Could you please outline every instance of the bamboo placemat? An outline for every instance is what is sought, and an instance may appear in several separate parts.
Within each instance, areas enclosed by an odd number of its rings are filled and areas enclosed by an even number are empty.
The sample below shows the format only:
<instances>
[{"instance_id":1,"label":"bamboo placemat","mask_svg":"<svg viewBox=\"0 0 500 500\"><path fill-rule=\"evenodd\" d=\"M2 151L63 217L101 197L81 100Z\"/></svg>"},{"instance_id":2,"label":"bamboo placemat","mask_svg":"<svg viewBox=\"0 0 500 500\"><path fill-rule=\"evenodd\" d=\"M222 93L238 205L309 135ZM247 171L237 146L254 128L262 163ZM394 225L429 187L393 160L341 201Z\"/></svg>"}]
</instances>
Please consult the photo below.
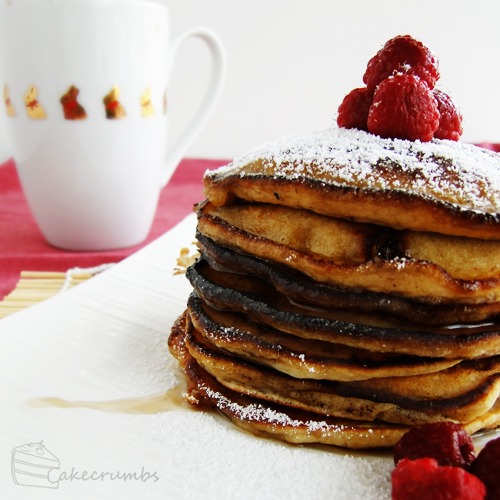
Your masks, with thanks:
<instances>
[{"instance_id":1,"label":"bamboo placemat","mask_svg":"<svg viewBox=\"0 0 500 500\"><path fill-rule=\"evenodd\" d=\"M22 271L18 282L14 290L3 299L0 303L0 319L31 306L39 303L59 293L69 289L89 279L113 265L114 264L105 264L94 268L84 269L77 268L71 269L66 272L54 272Z\"/></svg>"},{"instance_id":2,"label":"bamboo placemat","mask_svg":"<svg viewBox=\"0 0 500 500\"><path fill-rule=\"evenodd\" d=\"M18 282L14 290L3 299L0 303L0 319L39 303L79 284L86 281L101 272L115 264L104 264L97 267L85 269L79 268L75 268L71 269L66 272L56 272L22 271ZM176 266L173 271L174 275L185 273L187 267L194 263L199 254L197 253L196 242L192 242L191 248L182 248Z\"/></svg>"}]
</instances>

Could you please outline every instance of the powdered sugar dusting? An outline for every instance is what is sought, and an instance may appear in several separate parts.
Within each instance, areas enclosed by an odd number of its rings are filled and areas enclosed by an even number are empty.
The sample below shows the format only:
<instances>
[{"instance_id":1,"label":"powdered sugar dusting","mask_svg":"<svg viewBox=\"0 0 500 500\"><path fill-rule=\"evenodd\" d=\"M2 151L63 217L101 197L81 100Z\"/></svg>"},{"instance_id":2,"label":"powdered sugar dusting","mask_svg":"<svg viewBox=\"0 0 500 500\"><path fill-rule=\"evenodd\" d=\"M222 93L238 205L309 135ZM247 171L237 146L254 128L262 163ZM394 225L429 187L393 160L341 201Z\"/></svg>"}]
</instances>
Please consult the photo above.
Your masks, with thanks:
<instances>
[{"instance_id":1,"label":"powdered sugar dusting","mask_svg":"<svg viewBox=\"0 0 500 500\"><path fill-rule=\"evenodd\" d=\"M200 386L210 399L216 401L218 407L229 412L239 419L251 422L260 422L278 426L288 426L294 428L306 426L309 431L315 431L319 430L324 431L332 430L339 433L343 428L339 426L334 428L323 421L302 421L291 418L288 414L274 410L267 406L260 404L253 403L245 405L242 405L227 398L222 394L213 390L209 387L200 383Z\"/></svg>"},{"instance_id":2,"label":"powdered sugar dusting","mask_svg":"<svg viewBox=\"0 0 500 500\"><path fill-rule=\"evenodd\" d=\"M321 420L298 420L290 416L286 413L276 410L266 405L258 403L241 404L229 399L221 393L217 391L200 381L198 386L211 400L216 402L217 407L224 411L228 412L238 419L250 422L258 422L277 427L288 427L294 429L301 428L305 428L307 432L312 434L320 432L324 436L331 434L339 433L353 428L351 426L339 424L340 425L333 425ZM368 438L373 432L372 428L367 427L365 434L358 432L358 437L364 437Z\"/></svg>"},{"instance_id":3,"label":"powdered sugar dusting","mask_svg":"<svg viewBox=\"0 0 500 500\"><path fill-rule=\"evenodd\" d=\"M385 139L363 131L335 127L306 135L294 135L263 144L226 166L205 174L209 178L233 176L247 177L264 174L280 178L303 180L312 178L324 183L341 187L354 187L375 191L390 191L403 192L441 203L449 203L462 210L470 210L500 216L500 154L468 144L446 140L435 139L428 143L396 139Z\"/></svg>"}]
</instances>

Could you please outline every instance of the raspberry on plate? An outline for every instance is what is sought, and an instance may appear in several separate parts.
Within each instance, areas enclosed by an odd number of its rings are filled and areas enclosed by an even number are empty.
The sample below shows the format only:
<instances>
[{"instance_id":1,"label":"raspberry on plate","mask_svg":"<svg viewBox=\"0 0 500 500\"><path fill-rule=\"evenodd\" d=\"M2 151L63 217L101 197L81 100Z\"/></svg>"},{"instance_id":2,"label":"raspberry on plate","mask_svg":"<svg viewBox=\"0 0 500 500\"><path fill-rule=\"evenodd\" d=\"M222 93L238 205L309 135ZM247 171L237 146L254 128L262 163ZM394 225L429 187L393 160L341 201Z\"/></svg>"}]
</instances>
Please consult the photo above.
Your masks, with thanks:
<instances>
[{"instance_id":1,"label":"raspberry on plate","mask_svg":"<svg viewBox=\"0 0 500 500\"><path fill-rule=\"evenodd\" d=\"M373 93L378 85L388 77L397 73L403 73L416 75L427 83L429 88L433 89L437 80L439 79L438 60L432 53L429 48L408 35L404 36L398 36L388 41L380 51L368 62L367 69L364 75L363 80L369 91Z\"/></svg>"},{"instance_id":2,"label":"raspberry on plate","mask_svg":"<svg viewBox=\"0 0 500 500\"><path fill-rule=\"evenodd\" d=\"M387 78L379 85L374 95L373 103L369 110L368 121L368 131L382 137L415 140L426 142L431 140L439 125L440 118L437 101L425 81L411 74L399 74Z\"/></svg>"},{"instance_id":3,"label":"raspberry on plate","mask_svg":"<svg viewBox=\"0 0 500 500\"><path fill-rule=\"evenodd\" d=\"M394 448L394 459L395 465L404 458L415 460L422 458L434 458L440 466L452 466L467 469L476 457L473 441L464 429L458 424L447 422L439 422L424 425L410 429L396 444Z\"/></svg>"},{"instance_id":4,"label":"raspberry on plate","mask_svg":"<svg viewBox=\"0 0 500 500\"><path fill-rule=\"evenodd\" d=\"M434 459L428 458L423 458L415 461L403 459L392 473L392 500L484 500L486 489L483 483L476 477L461 468L446 466L440 467Z\"/></svg>"},{"instance_id":5,"label":"raspberry on plate","mask_svg":"<svg viewBox=\"0 0 500 500\"><path fill-rule=\"evenodd\" d=\"M458 141L463 132L462 123L462 115L451 98L446 94L438 89L434 89L433 92L438 104L438 108L440 115L440 119L439 126L434 135L435 138Z\"/></svg>"},{"instance_id":6,"label":"raspberry on plate","mask_svg":"<svg viewBox=\"0 0 500 500\"><path fill-rule=\"evenodd\" d=\"M338 109L339 113L337 120L338 126L350 129L355 128L361 130L368 131L367 122L369 109L373 100L373 96L367 91L366 87L352 90L344 99Z\"/></svg>"},{"instance_id":7,"label":"raspberry on plate","mask_svg":"<svg viewBox=\"0 0 500 500\"><path fill-rule=\"evenodd\" d=\"M500 438L488 442L480 452L477 458L471 463L470 472L480 479L485 484L487 491L487 499L490 500L500 499Z\"/></svg>"}]
</instances>

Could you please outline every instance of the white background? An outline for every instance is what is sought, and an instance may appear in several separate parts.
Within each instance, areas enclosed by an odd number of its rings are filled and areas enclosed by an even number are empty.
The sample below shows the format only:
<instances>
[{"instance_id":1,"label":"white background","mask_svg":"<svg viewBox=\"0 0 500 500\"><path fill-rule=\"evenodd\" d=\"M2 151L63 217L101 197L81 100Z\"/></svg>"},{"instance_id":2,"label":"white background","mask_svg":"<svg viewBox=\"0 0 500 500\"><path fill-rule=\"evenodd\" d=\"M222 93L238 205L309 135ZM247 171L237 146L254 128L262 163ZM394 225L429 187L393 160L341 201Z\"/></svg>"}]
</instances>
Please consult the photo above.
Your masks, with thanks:
<instances>
[{"instance_id":1,"label":"white background","mask_svg":"<svg viewBox=\"0 0 500 500\"><path fill-rule=\"evenodd\" d=\"M453 97L464 115L464 133L461 139L468 142L500 142L500 2L496 0L423 0L410 2L403 0L251 0L163 0L170 8L173 31L181 30L194 24L205 24L217 32L225 44L228 54L228 73L220 102L207 126L188 152L189 157L230 157L241 154L261 142L292 133L308 132L326 127L333 123L337 109L344 96L352 89L363 85L362 78L368 61L388 39L400 34L409 34L427 44L439 58L441 77L437 86ZM208 60L201 42L194 39L181 48L173 73L171 87L171 129L174 136L187 120L200 98L199 84L206 80Z\"/></svg>"},{"instance_id":2,"label":"white background","mask_svg":"<svg viewBox=\"0 0 500 500\"><path fill-rule=\"evenodd\" d=\"M496 0L423 0L410 2L402 0L158 0L170 8L172 34L195 25L205 25L216 31L226 46L228 57L227 76L219 104L204 130L187 152L189 157L231 158L264 141L292 133L307 132L324 128L332 124L338 107L344 96L352 89L363 85L362 78L368 61L388 39L399 34L410 34L428 45L440 59L441 78L437 85L454 98L464 114L464 134L461 140L469 142L500 142L500 2ZM190 120L202 98L210 67L208 51L200 40L193 39L185 42L180 49L173 71L169 94L170 136L172 143ZM7 155L5 141L0 141L0 160ZM2 108L0 122L6 118Z\"/></svg>"}]
</instances>

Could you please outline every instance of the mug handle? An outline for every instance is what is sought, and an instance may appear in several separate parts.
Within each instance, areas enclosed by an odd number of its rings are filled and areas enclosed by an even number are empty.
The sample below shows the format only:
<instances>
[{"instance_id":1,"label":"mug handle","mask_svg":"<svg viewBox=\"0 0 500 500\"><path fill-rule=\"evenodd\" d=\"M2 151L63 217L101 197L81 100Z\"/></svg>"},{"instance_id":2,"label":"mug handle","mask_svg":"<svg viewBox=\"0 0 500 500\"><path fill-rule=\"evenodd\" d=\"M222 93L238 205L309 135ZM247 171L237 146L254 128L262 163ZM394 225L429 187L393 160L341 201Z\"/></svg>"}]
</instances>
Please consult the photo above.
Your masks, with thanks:
<instances>
[{"instance_id":1,"label":"mug handle","mask_svg":"<svg viewBox=\"0 0 500 500\"><path fill-rule=\"evenodd\" d=\"M226 55L224 47L218 36L212 31L203 27L194 27L177 35L171 42L171 64L173 64L176 52L181 42L187 38L193 36L199 37L207 43L212 57L212 73L204 99L193 119L185 131L167 155L164 165L161 181L162 187L165 186L182 158L184 153L191 143L199 133L212 112L219 97L224 79L226 68Z\"/></svg>"}]
</instances>

